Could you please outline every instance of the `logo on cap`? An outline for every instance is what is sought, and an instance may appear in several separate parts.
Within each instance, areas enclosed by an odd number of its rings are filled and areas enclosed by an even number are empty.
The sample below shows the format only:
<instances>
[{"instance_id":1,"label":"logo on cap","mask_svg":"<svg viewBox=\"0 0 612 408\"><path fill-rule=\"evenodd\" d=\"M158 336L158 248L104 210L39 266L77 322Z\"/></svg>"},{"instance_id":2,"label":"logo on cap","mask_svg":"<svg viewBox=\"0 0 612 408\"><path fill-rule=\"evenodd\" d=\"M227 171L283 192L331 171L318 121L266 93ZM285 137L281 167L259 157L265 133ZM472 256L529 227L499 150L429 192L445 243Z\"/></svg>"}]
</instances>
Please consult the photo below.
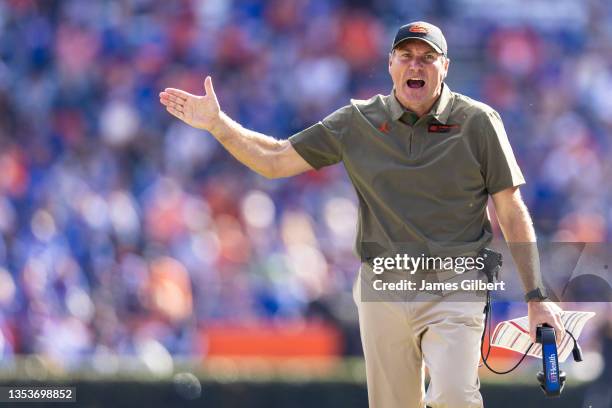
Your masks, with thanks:
<instances>
[{"instance_id":1,"label":"logo on cap","mask_svg":"<svg viewBox=\"0 0 612 408\"><path fill-rule=\"evenodd\" d=\"M420 24L415 24L409 28L409 31L415 33L427 33L429 32L428 28L424 25Z\"/></svg>"}]
</instances>

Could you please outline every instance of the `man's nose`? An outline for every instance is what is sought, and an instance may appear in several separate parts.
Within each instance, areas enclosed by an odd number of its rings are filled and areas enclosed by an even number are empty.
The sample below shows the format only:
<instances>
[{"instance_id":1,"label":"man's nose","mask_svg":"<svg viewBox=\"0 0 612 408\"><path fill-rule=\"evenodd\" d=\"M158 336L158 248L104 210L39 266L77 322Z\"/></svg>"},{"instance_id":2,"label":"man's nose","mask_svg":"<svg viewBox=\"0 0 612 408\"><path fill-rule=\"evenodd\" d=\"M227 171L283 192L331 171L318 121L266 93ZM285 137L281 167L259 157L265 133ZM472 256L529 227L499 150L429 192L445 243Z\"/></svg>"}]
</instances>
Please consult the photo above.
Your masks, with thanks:
<instances>
[{"instance_id":1,"label":"man's nose","mask_svg":"<svg viewBox=\"0 0 612 408\"><path fill-rule=\"evenodd\" d=\"M420 70L423 66L421 59L417 57L412 57L408 62L408 68L411 70Z\"/></svg>"}]
</instances>

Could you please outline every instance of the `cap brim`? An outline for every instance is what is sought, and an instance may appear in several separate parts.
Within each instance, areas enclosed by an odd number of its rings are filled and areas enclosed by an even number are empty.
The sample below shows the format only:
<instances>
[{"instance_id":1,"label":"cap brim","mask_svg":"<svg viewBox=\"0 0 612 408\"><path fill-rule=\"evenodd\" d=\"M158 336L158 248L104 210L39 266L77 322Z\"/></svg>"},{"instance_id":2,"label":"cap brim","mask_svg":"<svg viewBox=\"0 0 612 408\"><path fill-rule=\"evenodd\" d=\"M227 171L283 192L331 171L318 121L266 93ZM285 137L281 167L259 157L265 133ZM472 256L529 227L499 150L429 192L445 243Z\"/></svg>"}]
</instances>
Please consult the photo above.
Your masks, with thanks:
<instances>
[{"instance_id":1,"label":"cap brim","mask_svg":"<svg viewBox=\"0 0 612 408\"><path fill-rule=\"evenodd\" d=\"M431 46L433 49L440 53L444 54L443 50L438 46L432 42L426 39L419 37L407 37L400 40L393 45L392 50L394 50L399 45L404 42L408 40L419 40L424 42Z\"/></svg>"}]
</instances>

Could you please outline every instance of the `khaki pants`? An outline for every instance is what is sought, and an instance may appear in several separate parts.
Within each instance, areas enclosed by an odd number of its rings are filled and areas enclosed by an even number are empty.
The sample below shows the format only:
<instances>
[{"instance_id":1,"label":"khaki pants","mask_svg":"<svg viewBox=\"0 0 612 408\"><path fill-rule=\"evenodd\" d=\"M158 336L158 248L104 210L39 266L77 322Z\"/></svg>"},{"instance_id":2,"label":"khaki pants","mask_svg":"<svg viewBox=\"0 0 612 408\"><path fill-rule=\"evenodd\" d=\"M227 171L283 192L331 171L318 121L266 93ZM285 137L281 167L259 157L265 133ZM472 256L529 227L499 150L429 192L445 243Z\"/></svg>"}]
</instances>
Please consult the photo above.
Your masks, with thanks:
<instances>
[{"instance_id":1,"label":"khaki pants","mask_svg":"<svg viewBox=\"0 0 612 408\"><path fill-rule=\"evenodd\" d=\"M480 342L484 321L484 301L451 301L452 294L444 298L425 302L414 301L406 302L360 302L360 278L358 277L353 293L358 308L361 338L365 357L369 404L370 408L422 408L426 406L433 408L479 408L484 406L479 390L478 367L480 355ZM431 380L426 394L424 384L424 366L428 368Z\"/></svg>"}]
</instances>

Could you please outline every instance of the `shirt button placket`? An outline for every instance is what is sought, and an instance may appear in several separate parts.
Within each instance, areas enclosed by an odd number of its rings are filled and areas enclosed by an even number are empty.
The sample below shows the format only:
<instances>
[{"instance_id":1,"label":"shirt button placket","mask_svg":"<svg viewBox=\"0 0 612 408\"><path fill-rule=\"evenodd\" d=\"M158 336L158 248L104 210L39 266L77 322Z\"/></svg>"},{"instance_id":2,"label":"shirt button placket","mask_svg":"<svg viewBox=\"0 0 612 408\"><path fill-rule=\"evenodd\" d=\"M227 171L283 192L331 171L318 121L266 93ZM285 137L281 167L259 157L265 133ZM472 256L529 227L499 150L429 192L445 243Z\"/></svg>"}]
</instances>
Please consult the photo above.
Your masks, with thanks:
<instances>
[{"instance_id":1,"label":"shirt button placket","mask_svg":"<svg viewBox=\"0 0 612 408\"><path fill-rule=\"evenodd\" d=\"M407 141L407 153L409 158L413 156L415 150L414 147L414 128L417 118L413 113L408 112L404 112L400 119L401 122L406 125L407 129L408 136Z\"/></svg>"},{"instance_id":2,"label":"shirt button placket","mask_svg":"<svg viewBox=\"0 0 612 408\"><path fill-rule=\"evenodd\" d=\"M409 131L408 144L408 156L411 157L412 157L414 149L413 147L414 141L414 133L413 129L410 129Z\"/></svg>"}]
</instances>

